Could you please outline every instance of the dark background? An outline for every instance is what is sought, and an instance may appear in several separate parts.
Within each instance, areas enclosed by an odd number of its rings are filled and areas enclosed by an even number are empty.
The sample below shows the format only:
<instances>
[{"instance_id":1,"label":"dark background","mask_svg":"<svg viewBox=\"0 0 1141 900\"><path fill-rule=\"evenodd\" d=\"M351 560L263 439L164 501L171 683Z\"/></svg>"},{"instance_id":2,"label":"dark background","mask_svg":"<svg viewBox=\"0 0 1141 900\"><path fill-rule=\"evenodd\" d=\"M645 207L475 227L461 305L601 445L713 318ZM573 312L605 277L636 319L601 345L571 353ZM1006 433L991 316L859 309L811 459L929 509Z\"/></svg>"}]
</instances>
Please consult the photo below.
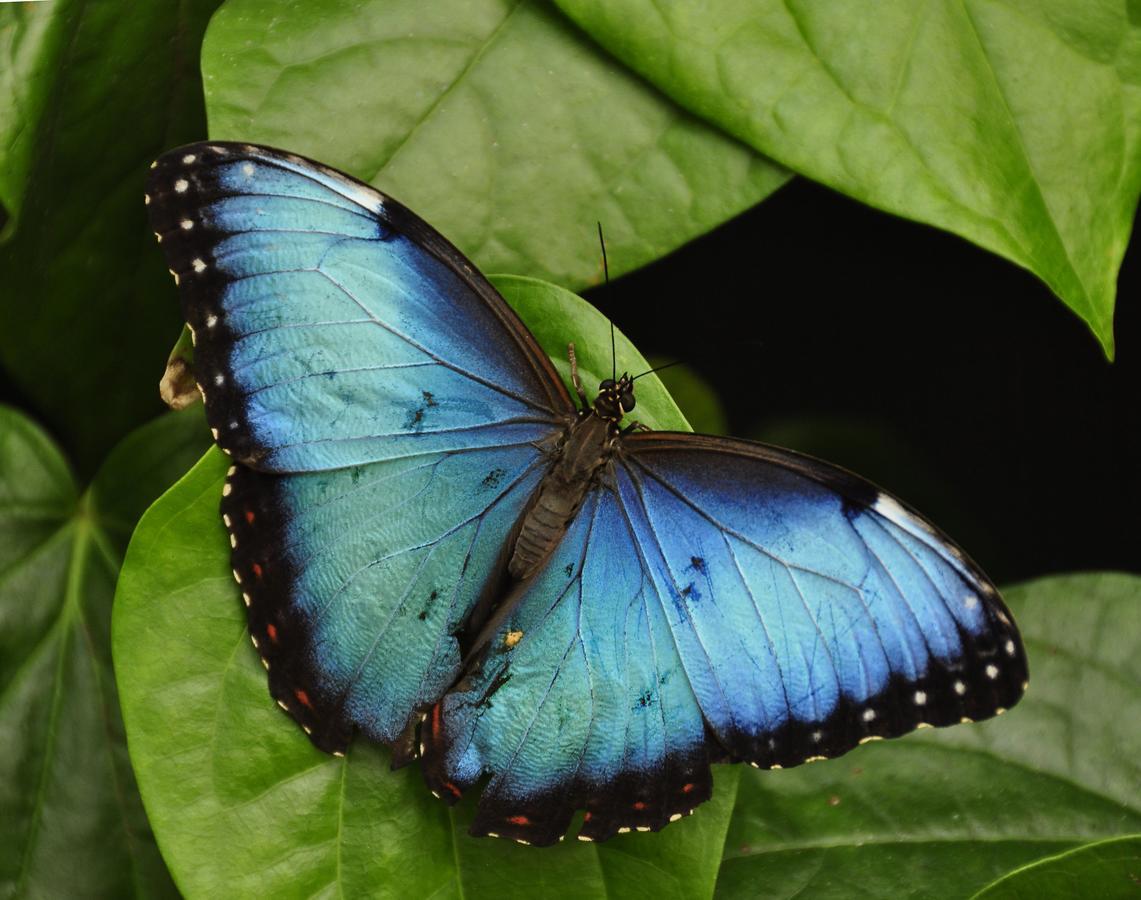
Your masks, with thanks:
<instances>
[{"instance_id":1,"label":"dark background","mask_svg":"<svg viewBox=\"0 0 1141 900\"><path fill-rule=\"evenodd\" d=\"M730 433L784 444L849 467L887 488L926 514L957 540L1001 584L1057 572L1103 569L1141 570L1141 447L1138 400L1141 341L1141 243L1135 233L1121 271L1116 318L1116 361L1110 364L1087 327L1030 273L947 233L880 213L803 179L796 179L761 205L657 263L585 295L648 355L685 360L714 387L726 410Z\"/></svg>"},{"instance_id":2,"label":"dark background","mask_svg":"<svg viewBox=\"0 0 1141 900\"><path fill-rule=\"evenodd\" d=\"M1117 361L1110 364L1084 324L1028 272L949 234L876 211L810 182L797 178L759 206L643 270L585 294L648 355L683 360L712 385L725 407L729 433L789 446L849 467L914 505L955 538L1000 584L1058 572L1104 569L1141 570L1141 412L1138 408L1141 358L1141 240L1134 234L1121 271L1116 318ZM0 371L0 399L39 415Z\"/></svg>"}]
</instances>

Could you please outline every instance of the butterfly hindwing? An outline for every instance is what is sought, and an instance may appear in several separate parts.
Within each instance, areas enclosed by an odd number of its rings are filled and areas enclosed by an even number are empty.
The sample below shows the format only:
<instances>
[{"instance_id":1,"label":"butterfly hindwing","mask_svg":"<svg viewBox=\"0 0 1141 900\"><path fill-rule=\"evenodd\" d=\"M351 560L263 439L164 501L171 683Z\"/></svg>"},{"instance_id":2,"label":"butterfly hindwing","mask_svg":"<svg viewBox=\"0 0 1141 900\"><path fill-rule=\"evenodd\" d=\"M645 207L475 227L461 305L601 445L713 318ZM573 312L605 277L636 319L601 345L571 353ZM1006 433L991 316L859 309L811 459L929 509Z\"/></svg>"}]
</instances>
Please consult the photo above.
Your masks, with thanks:
<instances>
[{"instance_id":1,"label":"butterfly hindwing","mask_svg":"<svg viewBox=\"0 0 1141 900\"><path fill-rule=\"evenodd\" d=\"M178 284L185 317L195 336L195 372L218 444L240 462L265 471L310 471L355 465L417 453L495 445L542 438L574 407L546 356L496 291L450 244L400 204L350 177L294 155L250 145L205 142L170 152L157 161L147 184L150 219Z\"/></svg>"},{"instance_id":2,"label":"butterfly hindwing","mask_svg":"<svg viewBox=\"0 0 1141 900\"><path fill-rule=\"evenodd\" d=\"M499 835L541 846L562 838L576 809L586 810L581 837L601 841L622 830L659 830L709 797L712 789L703 717L672 640L664 606L634 553L632 535L618 497L611 489L593 492L553 555L517 597L512 612L490 640L484 657L455 690L447 695L423 727L425 775L434 792L453 800L487 773L492 777L482 791L472 833Z\"/></svg>"},{"instance_id":3,"label":"butterfly hindwing","mask_svg":"<svg viewBox=\"0 0 1141 900\"><path fill-rule=\"evenodd\" d=\"M671 602L670 621L687 673L712 731L731 756L763 767L786 766L843 753L865 739L900 735L922 725L943 725L991 717L1016 703L1025 688L1027 668L1020 637L994 586L959 549L917 514L855 475L794 453L747 442L696 435L655 433L631 436L624 444L617 482L650 576Z\"/></svg>"}]
</instances>

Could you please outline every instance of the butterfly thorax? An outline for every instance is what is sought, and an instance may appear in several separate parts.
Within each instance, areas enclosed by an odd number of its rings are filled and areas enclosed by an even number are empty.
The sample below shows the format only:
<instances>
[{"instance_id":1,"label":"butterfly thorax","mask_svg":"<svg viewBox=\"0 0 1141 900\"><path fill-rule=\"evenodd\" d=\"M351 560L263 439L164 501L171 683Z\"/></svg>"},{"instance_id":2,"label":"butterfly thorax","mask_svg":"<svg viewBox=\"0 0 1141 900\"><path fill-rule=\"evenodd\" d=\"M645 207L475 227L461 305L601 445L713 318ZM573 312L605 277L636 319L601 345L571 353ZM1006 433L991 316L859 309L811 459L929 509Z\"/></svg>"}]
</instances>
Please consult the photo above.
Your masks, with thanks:
<instances>
[{"instance_id":1,"label":"butterfly thorax","mask_svg":"<svg viewBox=\"0 0 1141 900\"><path fill-rule=\"evenodd\" d=\"M511 577L523 581L533 574L552 551L577 513L586 495L610 460L620 433L618 422L634 406L632 385L628 376L618 381L603 381L593 407L581 412L552 452L553 460L522 520L508 568Z\"/></svg>"}]
</instances>

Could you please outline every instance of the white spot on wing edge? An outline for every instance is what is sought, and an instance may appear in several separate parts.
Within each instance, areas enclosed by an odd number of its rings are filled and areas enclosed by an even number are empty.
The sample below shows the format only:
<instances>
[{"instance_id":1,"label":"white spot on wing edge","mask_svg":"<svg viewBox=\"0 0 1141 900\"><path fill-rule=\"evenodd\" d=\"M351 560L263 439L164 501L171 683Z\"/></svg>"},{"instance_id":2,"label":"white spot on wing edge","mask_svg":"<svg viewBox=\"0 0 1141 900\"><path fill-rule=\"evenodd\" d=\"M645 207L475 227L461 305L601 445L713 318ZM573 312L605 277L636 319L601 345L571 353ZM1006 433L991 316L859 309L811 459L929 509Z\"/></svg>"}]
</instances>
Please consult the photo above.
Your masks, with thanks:
<instances>
[{"instance_id":1,"label":"white spot on wing edge","mask_svg":"<svg viewBox=\"0 0 1141 900\"><path fill-rule=\"evenodd\" d=\"M272 157L275 163L315 181L379 215L384 211L384 198L380 193L367 186L359 184L340 173L323 166L317 167L298 158L287 155ZM257 147L250 147L245 151L255 157L264 156L264 151Z\"/></svg>"},{"instance_id":2,"label":"white spot on wing edge","mask_svg":"<svg viewBox=\"0 0 1141 900\"><path fill-rule=\"evenodd\" d=\"M182 164L190 164L194 162L197 157L193 154L187 154L182 157Z\"/></svg>"},{"instance_id":3,"label":"white spot on wing edge","mask_svg":"<svg viewBox=\"0 0 1141 900\"><path fill-rule=\"evenodd\" d=\"M863 721L869 722L873 721L876 717L876 711L870 707L865 709L862 715Z\"/></svg>"},{"instance_id":4,"label":"white spot on wing edge","mask_svg":"<svg viewBox=\"0 0 1141 900\"><path fill-rule=\"evenodd\" d=\"M205 261L200 258L195 258L192 262L192 267L196 273L202 273L207 267Z\"/></svg>"},{"instance_id":5,"label":"white spot on wing edge","mask_svg":"<svg viewBox=\"0 0 1141 900\"><path fill-rule=\"evenodd\" d=\"M1016 647L1014 642L1012 639L1008 639L1004 646L1005 651L1008 656L1014 656L1016 652Z\"/></svg>"},{"instance_id":6,"label":"white spot on wing edge","mask_svg":"<svg viewBox=\"0 0 1141 900\"><path fill-rule=\"evenodd\" d=\"M985 674L989 679L994 680L996 679L999 673L998 667L993 664L988 664L985 670Z\"/></svg>"},{"instance_id":7,"label":"white spot on wing edge","mask_svg":"<svg viewBox=\"0 0 1141 900\"><path fill-rule=\"evenodd\" d=\"M915 521L914 517L908 513L894 497L881 492L877 494L873 507L874 511L898 525L905 527Z\"/></svg>"},{"instance_id":8,"label":"white spot on wing edge","mask_svg":"<svg viewBox=\"0 0 1141 900\"><path fill-rule=\"evenodd\" d=\"M956 680L953 685L953 688L956 694L960 696L964 695L966 692L966 686L963 681Z\"/></svg>"},{"instance_id":9,"label":"white spot on wing edge","mask_svg":"<svg viewBox=\"0 0 1141 900\"><path fill-rule=\"evenodd\" d=\"M207 328L213 328L217 324L218 318L216 315L210 314L207 318L205 322Z\"/></svg>"},{"instance_id":10,"label":"white spot on wing edge","mask_svg":"<svg viewBox=\"0 0 1141 900\"><path fill-rule=\"evenodd\" d=\"M182 230L187 231L191 230L194 226L194 222L190 219L182 219L179 224Z\"/></svg>"},{"instance_id":11,"label":"white spot on wing edge","mask_svg":"<svg viewBox=\"0 0 1141 900\"><path fill-rule=\"evenodd\" d=\"M917 690L914 695L914 703L918 706L922 706L926 704L927 700L927 695L925 691Z\"/></svg>"},{"instance_id":12,"label":"white spot on wing edge","mask_svg":"<svg viewBox=\"0 0 1141 900\"><path fill-rule=\"evenodd\" d=\"M176 193L185 193L189 186L189 182L185 179L179 179L175 181L173 186Z\"/></svg>"}]
</instances>

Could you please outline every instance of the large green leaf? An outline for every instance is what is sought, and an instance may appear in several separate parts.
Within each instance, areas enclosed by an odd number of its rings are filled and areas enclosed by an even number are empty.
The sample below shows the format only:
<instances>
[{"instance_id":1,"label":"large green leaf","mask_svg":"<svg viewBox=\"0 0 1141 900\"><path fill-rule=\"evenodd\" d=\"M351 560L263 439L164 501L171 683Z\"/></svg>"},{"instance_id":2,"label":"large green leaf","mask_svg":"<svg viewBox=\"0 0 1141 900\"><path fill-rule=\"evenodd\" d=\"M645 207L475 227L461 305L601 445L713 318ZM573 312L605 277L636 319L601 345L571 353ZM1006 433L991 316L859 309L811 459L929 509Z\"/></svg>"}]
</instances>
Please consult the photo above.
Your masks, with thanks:
<instances>
[{"instance_id":1,"label":"large green leaf","mask_svg":"<svg viewBox=\"0 0 1141 900\"><path fill-rule=\"evenodd\" d=\"M716 891L720 897L891 897L962 898L1011 870L1099 838L1139 832L1141 823L1141 577L1109 574L1047 578L1012 589L1005 594L1024 636L1031 667L1031 688L1021 704L1003 717L980 725L924 732L904 740L862 747L836 762L781 772L744 772ZM1086 865L1081 859L1055 860L1057 873Z\"/></svg>"},{"instance_id":2,"label":"large green leaf","mask_svg":"<svg viewBox=\"0 0 1141 900\"><path fill-rule=\"evenodd\" d=\"M220 0L192 0L124 5L83 0L52 0L46 3L0 3L0 201L12 215L0 253L0 361L63 437L81 475L88 476L113 444L130 428L161 412L155 380L179 323L177 305L169 294L169 279L146 223L141 191L149 162L164 148L204 135L197 53L207 17Z\"/></svg>"},{"instance_id":3,"label":"large green leaf","mask_svg":"<svg viewBox=\"0 0 1141 900\"><path fill-rule=\"evenodd\" d=\"M718 772L715 798L695 815L657 834L631 834L600 846L571 842L544 851L466 835L473 798L453 811L427 793L416 766L394 773L389 771L387 753L358 740L343 760L320 754L268 697L265 675L246 637L242 605L230 572L229 546L217 512L228 459L215 450L148 512L133 538L117 594L114 625L115 656L133 761L151 821L179 887L191 897L224 893L495 897L590 896L681 898L711 895L738 776L733 768ZM597 379L611 369L609 323L577 297L538 281L500 278L497 284L536 330L542 345L565 371L565 341L574 337L584 378ZM638 417L661 427L687 426L653 376L639 380ZM618 367L641 372L645 362L619 334Z\"/></svg>"},{"instance_id":4,"label":"large green leaf","mask_svg":"<svg viewBox=\"0 0 1141 900\"><path fill-rule=\"evenodd\" d=\"M0 896L148 896L174 893L138 799L125 745L110 652L111 603L121 557L135 522L155 496L185 471L204 445L202 414L169 415L141 429L117 447L87 492L80 493L64 458L43 432L15 410L0 406L0 747Z\"/></svg>"},{"instance_id":5,"label":"large green leaf","mask_svg":"<svg viewBox=\"0 0 1141 900\"><path fill-rule=\"evenodd\" d=\"M1000 879L975 895L978 900L1068 900L1072 898L1085 897L1109 900L1136 898L1141 890L1141 834L1128 837L1099 841L1037 862Z\"/></svg>"},{"instance_id":6,"label":"large green leaf","mask_svg":"<svg viewBox=\"0 0 1141 900\"><path fill-rule=\"evenodd\" d=\"M292 0L229 0L211 23L202 53L211 137L265 142L311 156L370 181L401 200L442 231L482 269L542 277L573 289L602 280L595 221L604 224L613 272L628 271L662 255L763 199L789 176L749 148L689 114L609 58L551 7L536 0L452 0L427 4L414 0Z\"/></svg>"},{"instance_id":7,"label":"large green leaf","mask_svg":"<svg viewBox=\"0 0 1141 900\"><path fill-rule=\"evenodd\" d=\"M617 56L683 105L792 169L882 209L952 231L1035 272L1084 320L1111 356L1115 284L1141 186L1141 11L1133 0L933 0L725 0L712 7L696 0L555 0L561 8Z\"/></svg>"}]
</instances>

